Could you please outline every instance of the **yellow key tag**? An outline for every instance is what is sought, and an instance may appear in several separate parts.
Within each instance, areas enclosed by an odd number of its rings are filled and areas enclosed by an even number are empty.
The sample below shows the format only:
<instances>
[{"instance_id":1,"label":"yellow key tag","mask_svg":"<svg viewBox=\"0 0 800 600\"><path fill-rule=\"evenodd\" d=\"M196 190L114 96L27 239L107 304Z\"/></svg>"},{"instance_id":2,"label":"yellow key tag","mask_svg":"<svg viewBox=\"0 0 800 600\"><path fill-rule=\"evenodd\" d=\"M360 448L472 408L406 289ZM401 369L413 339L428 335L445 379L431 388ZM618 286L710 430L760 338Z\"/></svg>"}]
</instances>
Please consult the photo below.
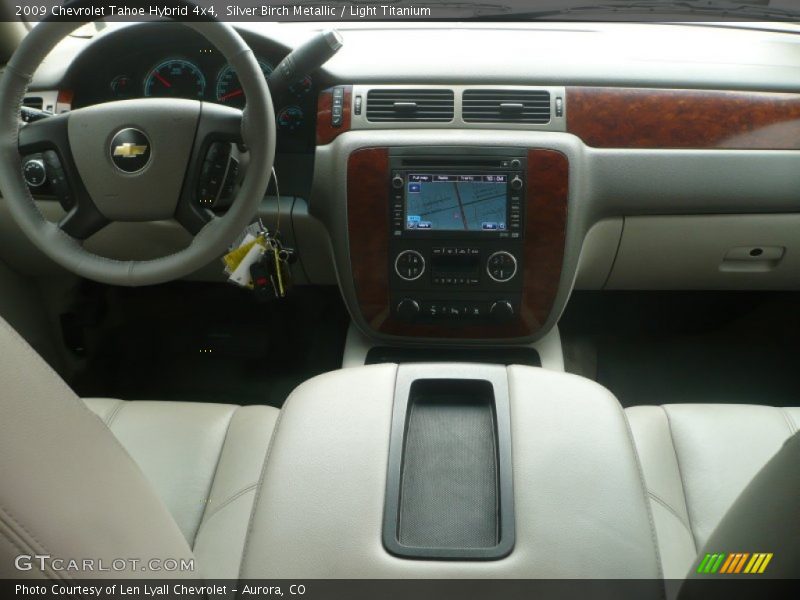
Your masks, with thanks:
<instances>
[{"instance_id":1,"label":"yellow key tag","mask_svg":"<svg viewBox=\"0 0 800 600\"><path fill-rule=\"evenodd\" d=\"M237 269L255 244L259 244L263 247L267 247L263 236L259 236L253 240L246 242L223 257L223 261L226 266L226 272L231 273Z\"/></svg>"}]
</instances>

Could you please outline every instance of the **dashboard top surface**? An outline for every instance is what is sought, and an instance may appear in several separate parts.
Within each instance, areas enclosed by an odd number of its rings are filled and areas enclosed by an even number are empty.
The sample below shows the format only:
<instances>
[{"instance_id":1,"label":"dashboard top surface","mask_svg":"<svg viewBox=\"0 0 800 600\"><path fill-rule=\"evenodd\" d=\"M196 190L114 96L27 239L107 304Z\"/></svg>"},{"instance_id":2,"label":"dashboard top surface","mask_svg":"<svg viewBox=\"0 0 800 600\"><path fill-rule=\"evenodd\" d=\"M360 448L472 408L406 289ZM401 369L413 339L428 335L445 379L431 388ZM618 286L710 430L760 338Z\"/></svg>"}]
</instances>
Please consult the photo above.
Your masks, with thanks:
<instances>
[{"instance_id":1,"label":"dashboard top surface","mask_svg":"<svg viewBox=\"0 0 800 600\"><path fill-rule=\"evenodd\" d=\"M795 91L799 80L797 58L800 46L797 26L769 25L770 31L756 26L713 26L709 24L491 23L264 23L234 23L257 53L275 61L320 30L335 26L344 37L344 47L315 77L321 88L334 83L482 83L639 86ZM143 43L152 44L170 38L154 32L173 25L167 23L127 24L111 24L93 39L71 38L65 41L36 74L32 89L54 89L64 82L67 67L80 53L122 29L141 30Z\"/></svg>"}]
</instances>

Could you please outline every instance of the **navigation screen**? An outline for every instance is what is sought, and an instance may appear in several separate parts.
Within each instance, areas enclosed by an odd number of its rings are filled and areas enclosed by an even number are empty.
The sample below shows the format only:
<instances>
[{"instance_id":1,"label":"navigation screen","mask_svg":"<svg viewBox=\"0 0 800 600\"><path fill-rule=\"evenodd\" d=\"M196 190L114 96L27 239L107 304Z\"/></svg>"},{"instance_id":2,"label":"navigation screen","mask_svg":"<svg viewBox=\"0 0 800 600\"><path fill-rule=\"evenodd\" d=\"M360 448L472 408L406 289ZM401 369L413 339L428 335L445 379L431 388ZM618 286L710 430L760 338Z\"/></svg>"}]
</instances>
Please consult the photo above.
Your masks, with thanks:
<instances>
[{"instance_id":1,"label":"navigation screen","mask_svg":"<svg viewBox=\"0 0 800 600\"><path fill-rule=\"evenodd\" d=\"M490 232L505 231L507 227L507 174L477 175L409 174L407 180L406 207L406 230L458 231L485 231Z\"/></svg>"}]
</instances>

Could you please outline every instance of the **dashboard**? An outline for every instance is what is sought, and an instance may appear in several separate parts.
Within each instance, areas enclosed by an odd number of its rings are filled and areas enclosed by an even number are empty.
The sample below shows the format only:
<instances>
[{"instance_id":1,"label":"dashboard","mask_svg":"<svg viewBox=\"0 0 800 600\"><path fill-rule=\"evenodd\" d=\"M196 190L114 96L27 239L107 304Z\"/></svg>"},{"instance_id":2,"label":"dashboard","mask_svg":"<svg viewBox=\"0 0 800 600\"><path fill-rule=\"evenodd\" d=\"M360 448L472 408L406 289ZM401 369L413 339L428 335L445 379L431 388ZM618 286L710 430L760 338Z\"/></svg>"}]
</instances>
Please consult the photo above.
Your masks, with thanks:
<instances>
[{"instance_id":1,"label":"dashboard","mask_svg":"<svg viewBox=\"0 0 800 600\"><path fill-rule=\"evenodd\" d=\"M297 281L338 284L356 325L371 338L389 342L419 340L469 344L530 341L551 329L573 289L796 289L800 280L800 204L800 95L796 80L798 33L727 27L660 25L586 25L578 29L556 24L393 24L392 28L336 23L345 40L340 53L275 101L279 127L276 160L281 196L290 198L290 218L283 227L299 254ZM237 106L244 105L234 72L196 33L182 26L148 23L65 44L64 54L37 74L34 90L72 91L71 106L77 108L121 98L174 95ZM290 52L327 24L237 23L266 75ZM123 253L119 236L88 241L103 254L127 258L143 244ZM276 190L268 190L259 215L267 221L274 215ZM163 255L177 244L164 234ZM10 248L20 235L4 229Z\"/></svg>"},{"instance_id":2,"label":"dashboard","mask_svg":"<svg viewBox=\"0 0 800 600\"><path fill-rule=\"evenodd\" d=\"M78 108L111 101L149 97L187 98L217 103L242 109L246 101L237 74L220 53L190 29L166 24L150 24L145 36L142 29L135 27L98 41L72 65L69 76L74 95L72 106ZM280 97L274 99L278 132L278 151L294 153L313 153L316 110L316 85L312 76L305 76ZM261 41L252 45L262 71L267 78L288 51Z\"/></svg>"}]
</instances>

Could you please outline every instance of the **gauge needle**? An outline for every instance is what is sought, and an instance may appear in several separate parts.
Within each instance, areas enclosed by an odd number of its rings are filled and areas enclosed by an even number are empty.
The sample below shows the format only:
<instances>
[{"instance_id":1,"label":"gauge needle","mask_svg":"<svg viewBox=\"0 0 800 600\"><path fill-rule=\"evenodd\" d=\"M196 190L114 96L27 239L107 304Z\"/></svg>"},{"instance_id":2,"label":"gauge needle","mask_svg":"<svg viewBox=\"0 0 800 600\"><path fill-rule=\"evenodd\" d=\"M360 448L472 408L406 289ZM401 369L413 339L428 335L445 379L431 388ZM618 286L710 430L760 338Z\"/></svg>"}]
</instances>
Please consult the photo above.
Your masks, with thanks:
<instances>
[{"instance_id":1,"label":"gauge needle","mask_svg":"<svg viewBox=\"0 0 800 600\"><path fill-rule=\"evenodd\" d=\"M170 83L162 76L157 72L154 71L153 74L165 87L170 88L172 87Z\"/></svg>"},{"instance_id":2,"label":"gauge needle","mask_svg":"<svg viewBox=\"0 0 800 600\"><path fill-rule=\"evenodd\" d=\"M219 100L221 101L225 101L230 99L236 97L243 95L243 89L238 89L222 96Z\"/></svg>"}]
</instances>

